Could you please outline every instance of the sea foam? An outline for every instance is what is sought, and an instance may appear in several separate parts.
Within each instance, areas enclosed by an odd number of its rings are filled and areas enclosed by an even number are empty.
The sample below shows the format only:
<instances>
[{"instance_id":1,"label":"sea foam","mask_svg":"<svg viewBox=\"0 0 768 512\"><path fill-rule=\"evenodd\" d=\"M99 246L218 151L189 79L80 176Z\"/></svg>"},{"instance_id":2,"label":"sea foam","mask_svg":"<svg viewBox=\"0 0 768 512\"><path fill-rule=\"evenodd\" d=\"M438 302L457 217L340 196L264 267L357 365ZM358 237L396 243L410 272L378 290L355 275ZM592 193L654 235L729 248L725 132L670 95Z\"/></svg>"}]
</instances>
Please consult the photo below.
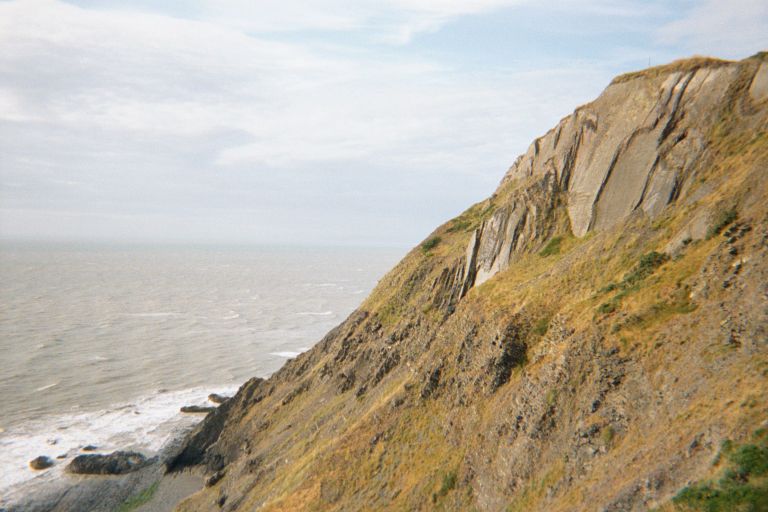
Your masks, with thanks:
<instances>
[{"instance_id":1,"label":"sea foam","mask_svg":"<svg viewBox=\"0 0 768 512\"><path fill-rule=\"evenodd\" d=\"M235 394L237 386L203 387L171 392L158 392L100 410L51 416L22 423L0 431L0 494L7 500L24 493L25 486L35 480L41 483L62 476L64 468L84 445L96 445L100 453L129 448L152 454L157 452L169 441L202 419L199 415L182 414L179 410L184 404L207 405L207 395L213 392L227 396ZM28 462L39 455L47 455L57 462L51 469L40 472L29 469Z\"/></svg>"}]
</instances>

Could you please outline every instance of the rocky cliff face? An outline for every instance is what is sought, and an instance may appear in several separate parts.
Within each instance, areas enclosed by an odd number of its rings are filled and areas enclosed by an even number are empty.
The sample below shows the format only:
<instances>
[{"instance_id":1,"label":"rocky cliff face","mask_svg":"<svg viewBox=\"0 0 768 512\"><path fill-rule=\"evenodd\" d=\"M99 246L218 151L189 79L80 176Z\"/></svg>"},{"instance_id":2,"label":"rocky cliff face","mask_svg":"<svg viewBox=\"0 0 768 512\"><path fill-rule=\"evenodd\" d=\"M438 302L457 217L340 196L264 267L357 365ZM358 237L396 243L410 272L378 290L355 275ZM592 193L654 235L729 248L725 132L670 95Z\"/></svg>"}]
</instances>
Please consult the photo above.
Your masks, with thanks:
<instances>
[{"instance_id":1,"label":"rocky cliff face","mask_svg":"<svg viewBox=\"0 0 768 512\"><path fill-rule=\"evenodd\" d=\"M253 379L194 432L171 469L200 464L216 476L207 487L178 506L180 510L642 510L683 506L671 498L692 482L714 478L732 459L720 448L723 442L750 443L768 415L768 260L768 59L762 54L738 63L695 58L616 78L596 101L580 108L533 144L510 168L494 195L438 229L389 273L360 308L308 352L294 359L268 380ZM745 472L734 487L764 489L758 477Z\"/></svg>"}]
</instances>

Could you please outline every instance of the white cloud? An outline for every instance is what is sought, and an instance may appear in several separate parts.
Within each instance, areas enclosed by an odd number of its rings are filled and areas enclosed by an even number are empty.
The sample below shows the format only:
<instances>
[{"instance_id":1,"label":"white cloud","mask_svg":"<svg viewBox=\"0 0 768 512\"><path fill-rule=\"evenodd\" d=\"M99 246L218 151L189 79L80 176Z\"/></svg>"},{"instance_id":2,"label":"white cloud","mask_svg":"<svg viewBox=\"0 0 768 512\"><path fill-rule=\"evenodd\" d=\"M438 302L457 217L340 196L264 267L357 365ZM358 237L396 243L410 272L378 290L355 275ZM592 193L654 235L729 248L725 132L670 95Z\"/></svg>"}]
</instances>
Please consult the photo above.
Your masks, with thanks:
<instances>
[{"instance_id":1,"label":"white cloud","mask_svg":"<svg viewBox=\"0 0 768 512\"><path fill-rule=\"evenodd\" d=\"M686 11L682 17L661 27L658 33L659 41L665 44L680 44L692 52L732 58L742 58L758 51L765 50L768 43L768 3L764 0L707 0Z\"/></svg>"},{"instance_id":2,"label":"white cloud","mask_svg":"<svg viewBox=\"0 0 768 512\"><path fill-rule=\"evenodd\" d=\"M175 230L188 211L213 216L210 222L193 224L212 226L230 209L259 203L270 215L233 216L239 224L226 228L230 233L276 233L290 220L300 225L302 216L344 223L354 211L357 232L372 236L366 223L392 215L391 239L416 240L435 223L488 193L518 153L575 106L596 95L610 76L595 62L576 62L561 69L469 71L459 63L438 63L426 56L375 45L324 40L312 34L246 33L253 21L288 30L290 11L265 2L261 15L237 14L253 4L230 3L217 17L208 18L205 1L183 16L156 9L147 13L123 8L87 9L51 0L0 1L0 155L0 203L13 212L0 227L0 234L24 231L24 215L42 232L55 231L66 219L54 212L70 211L67 234L91 226L100 234L118 216L121 226L133 219L153 233ZM325 0L326 17L314 17L315 3L293 21L295 30L333 29L353 32L376 26L370 37L377 39L402 32L401 43L418 32L436 29L458 16L491 11L516 2L421 2L394 0L381 6L363 1L344 11L342 0ZM157 218L175 219L164 228Z\"/></svg>"},{"instance_id":3,"label":"white cloud","mask_svg":"<svg viewBox=\"0 0 768 512\"><path fill-rule=\"evenodd\" d=\"M0 112L0 119L37 118L62 126L188 136L224 129L249 135L252 142L225 147L216 160L221 164L263 164L275 167L321 161L386 158L400 162L412 156L423 161L423 153L437 150L456 161L465 159L470 145L482 145L486 133L507 132L514 121L498 114L528 105L540 109L542 103L537 76L510 75L483 82L418 59L391 61L369 52L319 51L304 43L276 43L208 23L145 14L87 10L47 0L0 4L0 46L9 49L0 60L5 76L0 84L6 91L0 98L13 106ZM444 14L461 12L458 2L399 2L411 9ZM578 93L570 94L550 81L555 96L549 102L557 116ZM570 75L586 75L585 71L571 70ZM480 2L487 7L499 2Z\"/></svg>"},{"instance_id":4,"label":"white cloud","mask_svg":"<svg viewBox=\"0 0 768 512\"><path fill-rule=\"evenodd\" d=\"M227 0L223 1L199 1L193 16L243 30L264 33L288 31L316 30L327 31L359 31L368 33L372 39L399 44L407 43L416 34L435 31L445 24L461 16L482 13L497 9L516 6L531 0L357 0L353 2L346 0L315 0L308 2L301 0L263 0L256 2L245 0Z\"/></svg>"}]
</instances>

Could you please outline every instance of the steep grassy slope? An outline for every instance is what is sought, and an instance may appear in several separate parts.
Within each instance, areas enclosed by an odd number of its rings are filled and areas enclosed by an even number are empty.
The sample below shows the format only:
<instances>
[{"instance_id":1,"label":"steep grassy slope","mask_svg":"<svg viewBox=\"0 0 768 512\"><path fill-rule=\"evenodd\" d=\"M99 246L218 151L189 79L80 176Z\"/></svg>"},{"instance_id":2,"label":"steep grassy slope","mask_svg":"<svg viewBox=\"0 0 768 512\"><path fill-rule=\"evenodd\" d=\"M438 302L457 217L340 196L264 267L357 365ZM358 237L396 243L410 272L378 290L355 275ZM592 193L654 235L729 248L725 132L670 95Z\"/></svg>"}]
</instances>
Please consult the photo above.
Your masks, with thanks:
<instances>
[{"instance_id":1,"label":"steep grassy slope","mask_svg":"<svg viewBox=\"0 0 768 512\"><path fill-rule=\"evenodd\" d=\"M308 352L291 361L268 380L253 379L198 428L172 466L204 464L217 480L178 506L180 510L639 510L707 507L705 487L724 464L717 458L723 441L752 444L768 417L768 203L768 61L760 55L737 63L698 58L617 78L595 102L581 107L535 143L512 166L494 195L438 229L390 271L360 308ZM692 499L671 499L686 488ZM753 486L764 485L758 471Z\"/></svg>"}]
</instances>

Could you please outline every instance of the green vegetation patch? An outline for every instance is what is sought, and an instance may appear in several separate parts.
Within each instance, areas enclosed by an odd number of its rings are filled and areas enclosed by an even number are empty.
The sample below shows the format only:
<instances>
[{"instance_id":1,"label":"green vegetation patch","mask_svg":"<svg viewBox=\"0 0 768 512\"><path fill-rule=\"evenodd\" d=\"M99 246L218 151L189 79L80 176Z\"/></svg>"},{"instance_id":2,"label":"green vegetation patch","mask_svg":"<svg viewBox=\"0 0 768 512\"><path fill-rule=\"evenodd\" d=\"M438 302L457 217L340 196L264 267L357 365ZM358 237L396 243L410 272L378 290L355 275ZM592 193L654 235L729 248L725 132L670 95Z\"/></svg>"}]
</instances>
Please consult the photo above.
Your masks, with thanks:
<instances>
[{"instance_id":1,"label":"green vegetation patch","mask_svg":"<svg viewBox=\"0 0 768 512\"><path fill-rule=\"evenodd\" d=\"M532 329L533 333L537 335L541 336L545 335L548 330L551 321L551 317L546 316L537 320Z\"/></svg>"},{"instance_id":2,"label":"green vegetation patch","mask_svg":"<svg viewBox=\"0 0 768 512\"><path fill-rule=\"evenodd\" d=\"M421 244L421 248L423 253L427 254L428 253L437 246L439 245L442 240L440 236L436 236L428 239Z\"/></svg>"},{"instance_id":3,"label":"green vegetation patch","mask_svg":"<svg viewBox=\"0 0 768 512\"><path fill-rule=\"evenodd\" d=\"M455 470L447 473L443 476L441 486L439 490L435 493L433 493L432 498L433 503L435 503L441 498L448 494L452 490L456 488L457 482L457 473Z\"/></svg>"},{"instance_id":4,"label":"green vegetation patch","mask_svg":"<svg viewBox=\"0 0 768 512\"><path fill-rule=\"evenodd\" d=\"M615 437L616 433L615 429L610 424L601 430L600 435L602 441L605 446L610 446Z\"/></svg>"},{"instance_id":5,"label":"green vegetation patch","mask_svg":"<svg viewBox=\"0 0 768 512\"><path fill-rule=\"evenodd\" d=\"M476 204L457 217L452 220L446 231L450 233L461 232L469 232L478 228L482 222L489 218L496 208L492 201L486 204L480 203Z\"/></svg>"},{"instance_id":6,"label":"green vegetation patch","mask_svg":"<svg viewBox=\"0 0 768 512\"><path fill-rule=\"evenodd\" d=\"M465 232L470 231L476 228L475 223L469 218L460 217L453 220L450 225L447 229L447 232L451 233L460 232Z\"/></svg>"},{"instance_id":7,"label":"green vegetation patch","mask_svg":"<svg viewBox=\"0 0 768 512\"><path fill-rule=\"evenodd\" d=\"M619 301L615 300L608 301L610 302L602 303L598 308L598 313L605 315L615 312L619 305Z\"/></svg>"},{"instance_id":8,"label":"green vegetation patch","mask_svg":"<svg viewBox=\"0 0 768 512\"><path fill-rule=\"evenodd\" d=\"M159 485L159 481L153 484L139 493L127 499L117 510L117 512L129 512L134 510L149 502L153 497L157 490Z\"/></svg>"},{"instance_id":9,"label":"green vegetation patch","mask_svg":"<svg viewBox=\"0 0 768 512\"><path fill-rule=\"evenodd\" d=\"M539 253L540 256L545 257L553 255L556 255L560 253L561 247L563 240L563 236L556 236L551 238L546 245Z\"/></svg>"},{"instance_id":10,"label":"green vegetation patch","mask_svg":"<svg viewBox=\"0 0 768 512\"><path fill-rule=\"evenodd\" d=\"M666 254L653 251L642 256L634 269L628 274L624 278L620 286L625 289L645 279L652 274L655 270L669 259L669 258Z\"/></svg>"},{"instance_id":11,"label":"green vegetation patch","mask_svg":"<svg viewBox=\"0 0 768 512\"><path fill-rule=\"evenodd\" d=\"M657 268L670 259L666 254L653 251L643 255L640 259L635 267L628 273L624 277L620 283L611 283L601 289L599 293L605 293L618 290L618 293L610 300L602 304L598 307L598 313L603 314L609 314L617 310L620 304L622 299L630 293L639 289L641 282L655 272Z\"/></svg>"},{"instance_id":12,"label":"green vegetation patch","mask_svg":"<svg viewBox=\"0 0 768 512\"><path fill-rule=\"evenodd\" d=\"M690 291L688 287L681 287L668 299L653 304L643 311L629 315L620 323L613 325L613 332L617 332L622 329L628 327L645 328L653 324L679 314L685 314L693 312L698 306L690 301Z\"/></svg>"},{"instance_id":13,"label":"green vegetation patch","mask_svg":"<svg viewBox=\"0 0 768 512\"><path fill-rule=\"evenodd\" d=\"M736 446L730 441L724 442L717 460L726 460L725 467L717 481L707 481L685 487L672 500L675 509L683 511L728 512L732 511L749 512L768 511L768 436L764 429L756 432L755 443Z\"/></svg>"},{"instance_id":14,"label":"green vegetation patch","mask_svg":"<svg viewBox=\"0 0 768 512\"><path fill-rule=\"evenodd\" d=\"M737 214L735 208L729 208L729 209L720 211L713 221L712 225L708 229L706 237L710 239L719 234L728 226L736 220Z\"/></svg>"}]
</instances>

